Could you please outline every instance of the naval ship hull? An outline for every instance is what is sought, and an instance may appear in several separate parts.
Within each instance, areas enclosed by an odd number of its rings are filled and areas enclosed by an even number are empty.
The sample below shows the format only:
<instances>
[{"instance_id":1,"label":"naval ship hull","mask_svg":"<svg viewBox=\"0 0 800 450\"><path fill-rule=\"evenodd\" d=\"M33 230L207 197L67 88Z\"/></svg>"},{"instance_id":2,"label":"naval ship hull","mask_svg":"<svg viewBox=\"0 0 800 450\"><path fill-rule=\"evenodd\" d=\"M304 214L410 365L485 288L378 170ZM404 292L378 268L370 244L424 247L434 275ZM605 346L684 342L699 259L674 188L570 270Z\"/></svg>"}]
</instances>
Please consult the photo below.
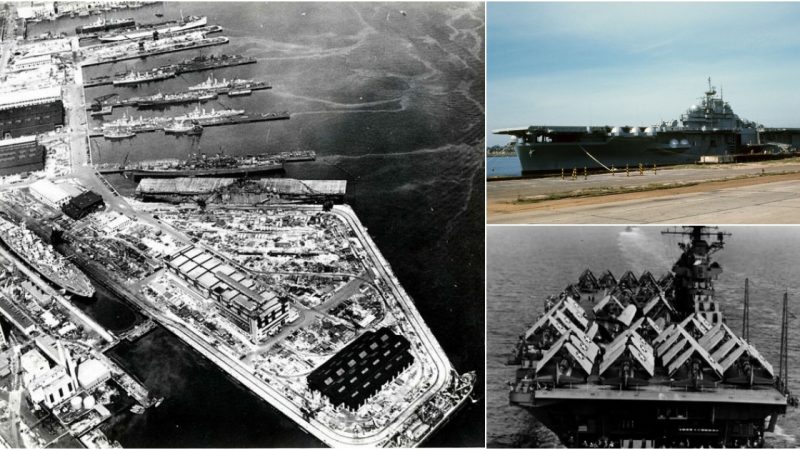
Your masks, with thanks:
<instances>
[{"instance_id":1,"label":"naval ship hull","mask_svg":"<svg viewBox=\"0 0 800 450\"><path fill-rule=\"evenodd\" d=\"M530 143L516 146L516 150L524 175L544 174L560 172L563 168L567 173L576 168L580 174L584 167L588 170L609 169L613 166L616 171L624 171L626 164L632 170L638 169L640 163L646 168L685 164L694 164L704 155L723 155L735 153L737 147L733 145L725 145L726 137L694 136L687 134L666 137L662 136L612 137L604 141ZM676 145L669 145L672 138L680 142ZM688 140L689 144L681 144L680 140ZM728 142L734 139L727 137Z\"/></svg>"},{"instance_id":2,"label":"naval ship hull","mask_svg":"<svg viewBox=\"0 0 800 450\"><path fill-rule=\"evenodd\" d=\"M615 390L596 392L587 399L583 388L530 392L511 392L510 403L529 410L538 421L554 432L563 444L569 447L586 447L605 438L614 441L628 443L635 448L677 447L688 440L692 447L705 446L718 446L722 443L748 443L752 446L763 446L764 431L773 431L777 416L786 412L786 399L774 390L757 390L744 395L742 390L729 389L731 395L721 395L718 391L698 392L664 389L645 391L627 391Z\"/></svg>"},{"instance_id":3,"label":"naval ship hull","mask_svg":"<svg viewBox=\"0 0 800 450\"><path fill-rule=\"evenodd\" d=\"M50 283L54 285L68 293L83 297L92 297L95 292L94 287L85 276L80 280L70 280L58 275L47 267L34 261L30 261L30 256L25 253L24 249L19 248L15 243L8 240L4 237L0 235L0 240L11 253L22 261L29 267Z\"/></svg>"},{"instance_id":4,"label":"naval ship hull","mask_svg":"<svg viewBox=\"0 0 800 450\"><path fill-rule=\"evenodd\" d=\"M156 170L134 169L127 169L122 172L126 175L136 181L144 178L171 178L194 177L224 177L222 178L257 176L280 172L284 169L282 164L276 164L257 167L237 168L229 168L186 170Z\"/></svg>"}]
</instances>

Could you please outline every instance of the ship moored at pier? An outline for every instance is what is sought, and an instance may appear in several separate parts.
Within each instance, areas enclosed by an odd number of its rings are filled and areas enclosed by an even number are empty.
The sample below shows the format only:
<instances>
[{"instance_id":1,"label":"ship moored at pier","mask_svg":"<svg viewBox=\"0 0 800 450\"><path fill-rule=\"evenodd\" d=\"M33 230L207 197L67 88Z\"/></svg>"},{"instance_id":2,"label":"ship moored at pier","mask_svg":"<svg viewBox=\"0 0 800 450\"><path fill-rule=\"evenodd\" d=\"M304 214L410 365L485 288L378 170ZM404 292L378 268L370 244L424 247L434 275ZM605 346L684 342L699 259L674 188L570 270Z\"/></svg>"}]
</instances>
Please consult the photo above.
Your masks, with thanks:
<instances>
[{"instance_id":1,"label":"ship moored at pier","mask_svg":"<svg viewBox=\"0 0 800 450\"><path fill-rule=\"evenodd\" d=\"M55 251L51 246L45 243L23 225L17 225L4 218L0 217L0 241L19 258L41 275L45 279L64 291L84 297L90 297L94 295L95 289L87 277L75 266L68 260Z\"/></svg>"},{"instance_id":2,"label":"ship moored at pier","mask_svg":"<svg viewBox=\"0 0 800 450\"><path fill-rule=\"evenodd\" d=\"M749 340L748 280L742 280L745 293L744 324L741 336L727 326L713 283L722 272L722 267L710 257L723 248L727 233L696 225L662 232L687 238L679 244L682 254L670 272L658 279L646 271L638 276L629 270L618 279L608 270L598 277L588 270L560 294L545 299L545 312L520 337L508 363L519 366L509 394L510 405L526 408L568 447L606 446L644 448L764 446L764 432L774 431L778 417L798 401L788 392L787 338L788 294L783 298L784 318L779 367L777 372Z\"/></svg>"},{"instance_id":3,"label":"ship moored at pier","mask_svg":"<svg viewBox=\"0 0 800 450\"><path fill-rule=\"evenodd\" d=\"M800 128L766 128L754 122L739 118L709 80L708 88L699 105L692 105L679 120L648 126L557 126L537 125L521 128L496 129L492 133L512 136L516 152L521 164L523 175L551 173L573 168L606 171L642 164L647 167L697 163L704 157L726 156L732 159L756 159L745 155L795 154L800 147Z\"/></svg>"}]
</instances>

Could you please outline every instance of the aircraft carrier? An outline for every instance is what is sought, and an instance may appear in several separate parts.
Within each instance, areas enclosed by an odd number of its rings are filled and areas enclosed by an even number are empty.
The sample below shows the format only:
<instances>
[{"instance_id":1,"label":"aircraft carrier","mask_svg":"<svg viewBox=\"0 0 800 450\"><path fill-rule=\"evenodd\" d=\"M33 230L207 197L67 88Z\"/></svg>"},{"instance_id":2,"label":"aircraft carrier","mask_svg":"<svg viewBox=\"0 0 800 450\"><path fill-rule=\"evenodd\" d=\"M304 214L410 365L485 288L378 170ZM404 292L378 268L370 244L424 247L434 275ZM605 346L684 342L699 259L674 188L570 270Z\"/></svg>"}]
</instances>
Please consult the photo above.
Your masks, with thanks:
<instances>
[{"instance_id":1,"label":"aircraft carrier","mask_svg":"<svg viewBox=\"0 0 800 450\"><path fill-rule=\"evenodd\" d=\"M637 276L629 271L618 279L608 270L598 278L588 269L559 295L546 298L544 314L521 336L508 362L520 366L510 387L509 404L528 409L568 447L588 447L677 448L763 446L765 432L774 430L778 417L798 400L788 392L787 307L789 295L784 295L780 361L778 372L749 341L749 281L743 280L745 291L743 330L740 336L727 326L724 315L715 297L714 282L723 269L711 256L722 249L727 233L697 225L663 232L685 237L679 245L682 253L670 272L657 280L649 271Z\"/></svg>"},{"instance_id":2,"label":"aircraft carrier","mask_svg":"<svg viewBox=\"0 0 800 450\"><path fill-rule=\"evenodd\" d=\"M739 118L708 79L708 88L699 105L693 105L677 120L649 126L558 126L536 125L528 127L493 130L493 134L511 135L524 175L555 173L565 169L583 169L598 171L612 171L628 166L635 167L640 164L647 167L697 163L704 157L723 156L732 161L757 159L755 155L764 155L761 159L771 159L776 155L795 155L800 147L800 128L766 128L754 122Z\"/></svg>"}]
</instances>

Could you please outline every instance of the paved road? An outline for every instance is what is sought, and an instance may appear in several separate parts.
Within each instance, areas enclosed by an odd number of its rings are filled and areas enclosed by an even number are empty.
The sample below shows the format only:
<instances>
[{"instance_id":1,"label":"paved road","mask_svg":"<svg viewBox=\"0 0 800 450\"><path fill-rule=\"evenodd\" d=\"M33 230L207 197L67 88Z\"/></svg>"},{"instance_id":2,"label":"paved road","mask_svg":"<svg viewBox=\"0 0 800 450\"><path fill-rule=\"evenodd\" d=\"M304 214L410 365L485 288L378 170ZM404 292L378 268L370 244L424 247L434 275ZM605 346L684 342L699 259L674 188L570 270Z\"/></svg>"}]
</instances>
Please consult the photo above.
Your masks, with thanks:
<instances>
[{"instance_id":1,"label":"paved road","mask_svg":"<svg viewBox=\"0 0 800 450\"><path fill-rule=\"evenodd\" d=\"M654 223L773 224L800 223L800 179L727 188L718 188L700 192L603 203L606 199L598 198L595 204L567 207L547 207L541 203L537 209L493 215L489 222L502 224L523 223L571 224Z\"/></svg>"}]
</instances>

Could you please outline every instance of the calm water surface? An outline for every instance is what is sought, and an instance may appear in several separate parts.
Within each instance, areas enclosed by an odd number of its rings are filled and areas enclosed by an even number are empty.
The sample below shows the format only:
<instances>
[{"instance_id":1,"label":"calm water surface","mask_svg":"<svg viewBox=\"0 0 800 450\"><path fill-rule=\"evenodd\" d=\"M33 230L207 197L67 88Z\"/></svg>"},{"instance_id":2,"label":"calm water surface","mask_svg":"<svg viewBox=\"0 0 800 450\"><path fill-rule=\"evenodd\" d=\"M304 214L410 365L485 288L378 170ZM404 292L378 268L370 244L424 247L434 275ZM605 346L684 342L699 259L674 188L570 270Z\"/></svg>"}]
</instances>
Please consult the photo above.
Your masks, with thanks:
<instances>
[{"instance_id":1,"label":"calm water surface","mask_svg":"<svg viewBox=\"0 0 800 450\"><path fill-rule=\"evenodd\" d=\"M521 176L522 169L519 160L516 156L495 156L491 157L487 157L487 177L512 176Z\"/></svg>"}]
</instances>

